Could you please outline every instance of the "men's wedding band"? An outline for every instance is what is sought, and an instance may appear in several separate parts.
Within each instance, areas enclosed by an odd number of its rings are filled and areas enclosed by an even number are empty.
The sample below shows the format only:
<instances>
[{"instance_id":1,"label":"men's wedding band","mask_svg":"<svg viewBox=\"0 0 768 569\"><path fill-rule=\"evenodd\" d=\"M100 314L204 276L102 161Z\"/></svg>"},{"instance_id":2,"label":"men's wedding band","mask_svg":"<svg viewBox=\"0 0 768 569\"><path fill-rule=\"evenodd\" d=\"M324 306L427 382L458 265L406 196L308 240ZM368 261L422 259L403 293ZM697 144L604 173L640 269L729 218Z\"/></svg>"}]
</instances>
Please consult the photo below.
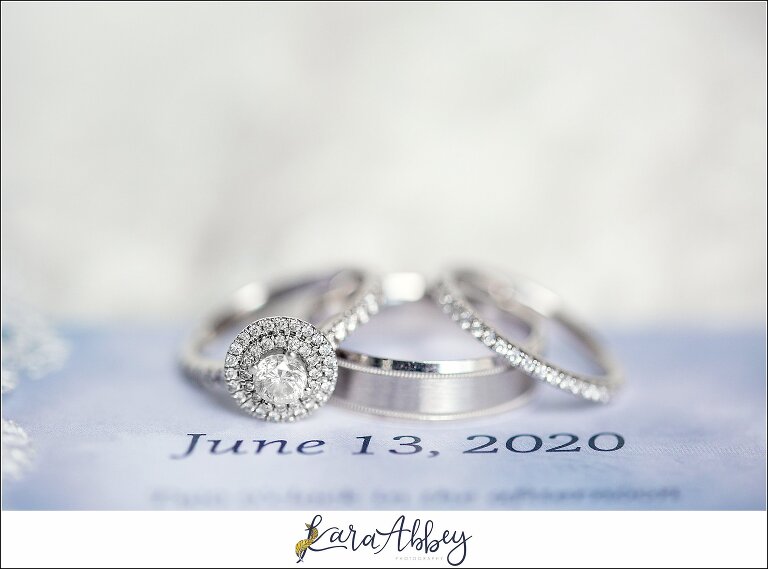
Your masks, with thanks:
<instances>
[{"instance_id":1,"label":"men's wedding band","mask_svg":"<svg viewBox=\"0 0 768 569\"><path fill-rule=\"evenodd\" d=\"M361 353L341 346L337 351L340 374L333 401L348 408L364 412L399 418L437 420L465 418L504 411L525 404L531 393L533 382L521 373L513 371L508 361L498 354L481 357L451 360L405 360ZM428 287L425 278L417 273L392 273L382 278L382 309L419 301L427 295ZM526 326L528 333L525 344L530 350L543 348L543 332L539 316L531 311L518 309L506 312L507 316Z\"/></svg>"}]
</instances>

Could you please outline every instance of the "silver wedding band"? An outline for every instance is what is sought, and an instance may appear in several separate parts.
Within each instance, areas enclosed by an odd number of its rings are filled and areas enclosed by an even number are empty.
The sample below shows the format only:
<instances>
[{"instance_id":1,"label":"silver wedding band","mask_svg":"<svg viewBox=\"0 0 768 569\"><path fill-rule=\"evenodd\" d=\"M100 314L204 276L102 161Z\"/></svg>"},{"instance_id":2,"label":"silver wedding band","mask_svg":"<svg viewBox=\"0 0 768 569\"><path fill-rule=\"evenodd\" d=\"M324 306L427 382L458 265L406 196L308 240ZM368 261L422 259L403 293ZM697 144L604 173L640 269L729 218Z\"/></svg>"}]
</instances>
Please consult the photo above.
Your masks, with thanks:
<instances>
[{"instance_id":1,"label":"silver wedding band","mask_svg":"<svg viewBox=\"0 0 768 569\"><path fill-rule=\"evenodd\" d=\"M424 420L442 420L475 417L509 410L525 403L531 395L533 382L523 374L514 371L503 357L493 354L484 357L447 360L407 360L363 353L342 347L337 350L340 372L334 400L341 405L359 411L391 417ZM382 278L382 310L408 303L418 302L427 297L428 283L424 277L415 273L391 273ZM507 316L523 323L529 331L524 345L537 350L542 348L543 334L538 315L523 308L512 311L505 311Z\"/></svg>"},{"instance_id":2,"label":"silver wedding band","mask_svg":"<svg viewBox=\"0 0 768 569\"><path fill-rule=\"evenodd\" d=\"M230 393L237 405L251 416L268 421L292 421L307 416L331 398L341 406L376 415L419 420L440 420L473 417L509 410L529 401L536 379L591 402L608 402L624 381L617 365L593 334L567 311L557 295L530 280L465 269L446 272L432 287L424 277L415 273L392 273L381 278L358 269L348 269L268 287L253 282L236 291L226 304L206 317L181 348L180 363L185 375L208 387ZM486 356L450 360L402 359L357 351L341 345L349 335L384 309L433 300L445 314L490 351ZM554 363L546 355L544 323L558 322L580 342L604 373L598 374L579 373ZM498 318L524 326L528 335L523 339L512 338L501 322L487 317L490 307ZM225 337L231 341L222 362L208 356L211 345ZM284 300L300 306L287 311L276 309Z\"/></svg>"},{"instance_id":3,"label":"silver wedding band","mask_svg":"<svg viewBox=\"0 0 768 569\"><path fill-rule=\"evenodd\" d=\"M495 352L504 356L512 367L520 370L532 378L589 401L607 403L623 384L624 380L617 364L593 332L568 311L559 296L545 287L529 279L496 274L468 269L461 269L445 273L435 287L435 298L444 310L463 330ZM590 355L593 361L602 371L600 375L576 372L552 362L539 350L522 345L506 336L484 318L473 303L471 297L483 298L500 308L513 310L522 307L533 310L549 321L558 323L572 335Z\"/></svg>"}]
</instances>

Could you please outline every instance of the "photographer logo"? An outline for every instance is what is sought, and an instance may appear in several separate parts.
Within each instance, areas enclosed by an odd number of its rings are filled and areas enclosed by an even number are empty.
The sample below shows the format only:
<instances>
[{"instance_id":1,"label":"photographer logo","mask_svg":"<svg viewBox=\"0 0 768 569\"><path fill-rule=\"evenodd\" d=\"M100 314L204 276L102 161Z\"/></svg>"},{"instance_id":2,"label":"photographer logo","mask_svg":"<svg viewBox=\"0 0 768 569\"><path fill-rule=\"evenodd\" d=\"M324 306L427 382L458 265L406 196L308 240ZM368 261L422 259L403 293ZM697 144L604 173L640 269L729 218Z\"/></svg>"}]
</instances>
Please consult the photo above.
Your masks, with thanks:
<instances>
[{"instance_id":1,"label":"photographer logo","mask_svg":"<svg viewBox=\"0 0 768 569\"><path fill-rule=\"evenodd\" d=\"M316 514L310 523L305 523L306 537L295 544L296 563L305 561L307 555L311 552L317 553L332 550L344 550L352 552L365 552L378 554L386 550L402 553L407 551L414 555L429 556L443 556L450 566L457 566L463 563L467 555L467 543L471 537L463 531L445 529L441 532L435 529L434 521L415 518L411 524L406 521L405 515L400 515L386 530L376 529L367 532L356 529L352 523L343 528L333 525L325 527L321 514Z\"/></svg>"}]
</instances>

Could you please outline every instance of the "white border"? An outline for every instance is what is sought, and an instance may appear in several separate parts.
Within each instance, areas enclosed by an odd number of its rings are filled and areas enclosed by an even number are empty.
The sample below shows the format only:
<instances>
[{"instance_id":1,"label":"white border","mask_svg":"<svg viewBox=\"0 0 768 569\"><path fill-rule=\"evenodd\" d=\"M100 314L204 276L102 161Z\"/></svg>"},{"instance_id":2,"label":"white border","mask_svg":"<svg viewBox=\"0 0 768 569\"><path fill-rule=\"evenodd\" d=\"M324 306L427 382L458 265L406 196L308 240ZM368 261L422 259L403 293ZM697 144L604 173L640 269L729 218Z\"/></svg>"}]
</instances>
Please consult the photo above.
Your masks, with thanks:
<instances>
[{"instance_id":1,"label":"white border","mask_svg":"<svg viewBox=\"0 0 768 569\"><path fill-rule=\"evenodd\" d=\"M700 567L766 567L766 512L349 512L322 512L325 523L345 527L352 523L359 531L388 528L401 513L407 520L432 518L436 535L445 529L466 531L469 535L467 560L460 567L533 567L556 566L581 567L695 566ZM296 567L295 543L304 537L303 526L316 512L2 512L2 567ZM300 567L447 567L445 560L404 559L392 548L375 555L368 551L311 552Z\"/></svg>"}]
</instances>

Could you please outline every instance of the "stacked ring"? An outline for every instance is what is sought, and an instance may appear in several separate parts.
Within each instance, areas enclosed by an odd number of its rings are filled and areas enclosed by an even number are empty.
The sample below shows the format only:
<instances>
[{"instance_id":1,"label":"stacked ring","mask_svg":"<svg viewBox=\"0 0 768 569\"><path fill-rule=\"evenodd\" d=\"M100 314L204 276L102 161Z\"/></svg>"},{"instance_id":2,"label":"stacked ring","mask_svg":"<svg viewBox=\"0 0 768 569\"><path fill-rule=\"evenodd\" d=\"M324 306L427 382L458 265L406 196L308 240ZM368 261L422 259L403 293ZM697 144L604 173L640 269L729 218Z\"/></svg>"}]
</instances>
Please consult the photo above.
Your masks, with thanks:
<instances>
[{"instance_id":1,"label":"stacked ring","mask_svg":"<svg viewBox=\"0 0 768 569\"><path fill-rule=\"evenodd\" d=\"M623 378L614 360L592 333L566 310L560 298L550 290L530 280L519 277L504 277L473 270L455 270L445 274L439 281L434 290L434 296L443 309L459 326L496 353L504 356L512 367L519 369L533 378L589 401L607 403L623 383ZM594 360L603 371L601 376L574 372L547 360L540 351L511 340L484 319L471 300L470 296L485 299L500 308L526 307L532 309L548 320L558 322L569 331L590 353Z\"/></svg>"},{"instance_id":2,"label":"stacked ring","mask_svg":"<svg viewBox=\"0 0 768 569\"><path fill-rule=\"evenodd\" d=\"M378 312L380 288L376 279L361 271L345 270L286 285L267 288L255 283L244 286L231 297L230 302L205 319L187 341L182 350L180 364L186 375L208 387L217 389L224 385L242 409L256 418L272 421L291 421L302 418L324 404L334 391L338 375L336 344ZM266 316L253 321L232 337L223 364L205 357L207 347L234 325L254 318L278 301L307 292L322 293L328 290L341 291L346 298L343 309L318 326L299 318L283 316Z\"/></svg>"},{"instance_id":3,"label":"stacked ring","mask_svg":"<svg viewBox=\"0 0 768 569\"><path fill-rule=\"evenodd\" d=\"M560 298L548 289L528 279L507 277L464 268L445 273L432 288L423 276L413 273L391 273L382 280L361 270L343 270L273 288L250 283L236 292L227 304L205 319L183 346L179 363L187 376L210 388L229 392L240 408L254 417L269 421L293 421L304 417L327 402L332 393L341 406L382 416L426 420L444 420L479 416L515 408L529 400L536 379L588 401L608 403L625 381L615 362L592 333L566 310ZM461 328L491 351L487 356L446 360L399 359L365 353L338 345L382 309L431 299ZM595 374L575 372L544 357L544 322L558 322L584 346L603 373ZM486 317L489 306L505 319L524 324L528 336L518 341ZM273 316L265 313L281 301L303 296L310 302L294 316ZM206 357L207 349L237 324L247 324L232 335L223 363Z\"/></svg>"},{"instance_id":4,"label":"stacked ring","mask_svg":"<svg viewBox=\"0 0 768 569\"><path fill-rule=\"evenodd\" d=\"M522 405L529 399L534 384L526 376L511 369L506 359L496 354L482 357L454 360L410 360L370 355L341 347L337 351L340 373L334 401L348 408L389 417L428 420L458 419L500 412ZM382 309L422 300L428 291L427 282L422 276L414 273L392 273L382 278ZM529 334L523 343L531 349L541 349L543 341L540 319L530 311L515 309L504 314L525 325Z\"/></svg>"}]
</instances>

